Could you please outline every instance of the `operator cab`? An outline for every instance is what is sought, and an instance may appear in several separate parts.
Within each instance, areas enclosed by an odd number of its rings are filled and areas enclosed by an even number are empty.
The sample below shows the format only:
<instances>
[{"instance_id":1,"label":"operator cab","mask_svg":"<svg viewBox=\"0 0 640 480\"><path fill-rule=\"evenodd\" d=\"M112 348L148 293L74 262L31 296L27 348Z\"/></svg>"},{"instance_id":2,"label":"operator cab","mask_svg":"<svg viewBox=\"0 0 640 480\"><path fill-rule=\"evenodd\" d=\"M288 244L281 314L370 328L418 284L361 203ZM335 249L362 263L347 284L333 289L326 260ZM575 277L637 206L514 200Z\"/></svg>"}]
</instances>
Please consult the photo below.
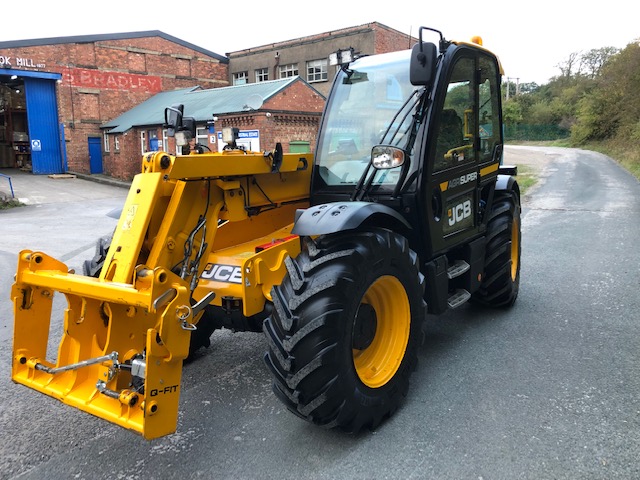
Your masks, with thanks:
<instances>
[{"instance_id":1,"label":"operator cab","mask_svg":"<svg viewBox=\"0 0 640 480\"><path fill-rule=\"evenodd\" d=\"M316 150L311 192L311 205L336 202L363 201L388 206L403 217L411 228L412 247L425 259L467 242L471 237L481 235L486 226L485 207L492 194L502 155L502 140L500 94L501 68L496 57L477 43L447 42L441 34L438 44L422 41L422 33L429 28L420 27L420 41L411 50L358 58L342 65L336 77L323 114Z\"/></svg>"}]
</instances>

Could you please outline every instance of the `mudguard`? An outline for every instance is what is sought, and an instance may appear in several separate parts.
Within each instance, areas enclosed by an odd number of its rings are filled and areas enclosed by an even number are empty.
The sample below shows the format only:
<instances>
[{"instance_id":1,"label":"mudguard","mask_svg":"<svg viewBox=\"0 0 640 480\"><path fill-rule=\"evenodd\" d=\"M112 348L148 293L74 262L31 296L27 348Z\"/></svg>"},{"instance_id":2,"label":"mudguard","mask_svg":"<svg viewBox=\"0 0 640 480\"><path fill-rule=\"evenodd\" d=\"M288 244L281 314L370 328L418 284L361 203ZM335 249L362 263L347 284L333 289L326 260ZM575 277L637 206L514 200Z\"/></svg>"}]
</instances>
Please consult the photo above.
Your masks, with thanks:
<instances>
[{"instance_id":1,"label":"mudguard","mask_svg":"<svg viewBox=\"0 0 640 480\"><path fill-rule=\"evenodd\" d=\"M511 175L505 175L499 174L497 178L495 189L499 191L515 191L519 197L520 193L519 187L515 177Z\"/></svg>"},{"instance_id":2,"label":"mudguard","mask_svg":"<svg viewBox=\"0 0 640 480\"><path fill-rule=\"evenodd\" d=\"M310 236L336 233L341 231L357 229L366 223L398 230L392 226L399 226L411 230L409 223L396 211L385 205L368 202L332 202L334 203L319 204L304 210L298 210L292 233L301 236Z\"/></svg>"}]
</instances>

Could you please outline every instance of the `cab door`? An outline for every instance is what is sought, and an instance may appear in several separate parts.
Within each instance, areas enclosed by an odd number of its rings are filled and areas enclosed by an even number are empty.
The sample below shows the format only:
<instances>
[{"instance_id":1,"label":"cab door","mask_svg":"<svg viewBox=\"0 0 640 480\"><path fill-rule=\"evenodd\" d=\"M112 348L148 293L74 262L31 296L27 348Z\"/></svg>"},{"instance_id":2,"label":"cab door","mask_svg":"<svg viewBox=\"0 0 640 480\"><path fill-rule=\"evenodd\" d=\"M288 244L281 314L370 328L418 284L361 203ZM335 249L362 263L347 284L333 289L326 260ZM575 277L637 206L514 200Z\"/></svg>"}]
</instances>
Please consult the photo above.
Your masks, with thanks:
<instances>
[{"instance_id":1,"label":"cab door","mask_svg":"<svg viewBox=\"0 0 640 480\"><path fill-rule=\"evenodd\" d=\"M430 137L430 159L427 169L426 187L428 220L432 254L451 249L482 233L486 225L484 205L488 203L496 177L502 153L502 137L500 112L500 80L498 64L495 58L481 50L469 47L457 47L445 71L447 82L439 88L431 118L431 131L436 133Z\"/></svg>"}]
</instances>

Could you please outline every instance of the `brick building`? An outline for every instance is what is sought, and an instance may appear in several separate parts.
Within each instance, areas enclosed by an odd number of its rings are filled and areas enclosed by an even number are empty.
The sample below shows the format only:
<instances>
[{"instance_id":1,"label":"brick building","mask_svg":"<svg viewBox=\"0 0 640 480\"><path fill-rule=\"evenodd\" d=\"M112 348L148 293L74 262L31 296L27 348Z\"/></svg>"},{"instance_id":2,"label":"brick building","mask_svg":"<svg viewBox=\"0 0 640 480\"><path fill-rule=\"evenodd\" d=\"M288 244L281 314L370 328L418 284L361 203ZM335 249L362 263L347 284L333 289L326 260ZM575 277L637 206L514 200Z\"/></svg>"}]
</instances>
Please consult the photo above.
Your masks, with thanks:
<instances>
[{"instance_id":1,"label":"brick building","mask_svg":"<svg viewBox=\"0 0 640 480\"><path fill-rule=\"evenodd\" d=\"M141 152L159 148L169 149L170 144L156 118L144 125L134 122L128 129L114 121L144 103L165 93L182 90L187 98L211 96L209 91L218 87L265 84L270 89L272 82L300 78L301 82L285 83L286 87L277 93L255 93L261 100L261 106L255 109L255 98L247 104L248 90L223 89L238 98L217 110L205 105L209 113L221 116L217 126L228 124L249 132L258 131L260 149L269 151L278 140L286 150L313 149L321 109L335 72L328 64L328 55L339 49L353 48L359 54L378 54L410 48L417 39L376 22L366 24L233 52L222 56L159 31L66 37L0 42L0 167L28 167L35 173L57 173L71 171L86 173L105 173L122 178L129 178L138 171ZM199 125L200 141L211 136L204 116ZM254 137L247 146L255 149L256 141ZM186 108L185 115L194 115Z\"/></svg>"},{"instance_id":2,"label":"brick building","mask_svg":"<svg viewBox=\"0 0 640 480\"><path fill-rule=\"evenodd\" d=\"M325 96L328 94L336 70L328 65L328 56L340 49L344 50L352 48L358 53L364 55L387 53L411 48L418 39L376 22L366 24L285 41L227 53L229 60L229 80L232 85L237 85L284 78L299 75Z\"/></svg>"},{"instance_id":3,"label":"brick building","mask_svg":"<svg viewBox=\"0 0 640 480\"><path fill-rule=\"evenodd\" d=\"M220 127L229 126L240 128L242 137L240 143L249 150L272 150L277 142L281 143L285 152L310 151L314 148L321 112L335 72L329 71L328 55L336 50L352 48L361 55L384 53L410 48L418 40L374 21L365 25L357 26L235 52L228 53L230 82L235 86L219 89L205 89L193 88L178 92L164 92L122 115L102 125L105 135L105 173L120 178L129 178L139 171L141 154L152 149L163 149L174 153L175 148L162 126L164 108L175 103L185 104L185 116L194 116L198 126L198 142L213 150L221 150ZM218 117L214 128L209 124L214 115ZM259 105L255 106L255 98L259 98Z\"/></svg>"},{"instance_id":4,"label":"brick building","mask_svg":"<svg viewBox=\"0 0 640 480\"><path fill-rule=\"evenodd\" d=\"M36 173L57 173L68 171L99 173L103 171L102 153L104 148L101 125L159 92L198 85L209 88L228 85L228 58L158 31L128 33L81 36L0 42L0 167L29 167Z\"/></svg>"},{"instance_id":5,"label":"brick building","mask_svg":"<svg viewBox=\"0 0 640 480\"><path fill-rule=\"evenodd\" d=\"M240 129L238 144L247 150L256 151L272 151L277 143L281 143L284 152L309 152L314 144L325 99L321 94L299 76L284 79L240 86L210 89L190 88L159 93L116 118L102 125L105 139L105 173L117 178L130 179L140 171L141 155L150 150L163 150L174 154L176 149L174 141L163 127L165 107L177 104L183 104L185 117L194 117L197 127L195 141L211 151L223 151L221 129L228 126Z\"/></svg>"}]
</instances>

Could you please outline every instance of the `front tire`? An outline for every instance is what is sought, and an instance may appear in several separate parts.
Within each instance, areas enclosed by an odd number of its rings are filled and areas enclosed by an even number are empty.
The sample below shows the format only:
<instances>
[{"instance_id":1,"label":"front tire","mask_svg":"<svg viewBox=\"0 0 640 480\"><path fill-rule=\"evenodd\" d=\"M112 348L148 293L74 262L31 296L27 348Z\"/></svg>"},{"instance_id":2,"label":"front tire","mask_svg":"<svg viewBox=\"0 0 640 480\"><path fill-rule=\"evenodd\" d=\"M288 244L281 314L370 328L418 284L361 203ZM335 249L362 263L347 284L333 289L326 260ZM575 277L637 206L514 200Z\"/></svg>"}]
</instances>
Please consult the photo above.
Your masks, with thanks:
<instances>
[{"instance_id":1,"label":"front tire","mask_svg":"<svg viewBox=\"0 0 640 480\"><path fill-rule=\"evenodd\" d=\"M405 238L387 230L377 229L372 231L339 233L304 240L301 254L295 259L288 258L286 262L288 272L281 285L272 289L274 312L263 324L270 350L265 355L265 361L273 375L273 389L276 394L293 413L315 424L355 433L364 428L373 428L396 410L408 391L409 378L417 363L417 350L423 338L422 329L426 308L423 298L425 278L420 274L417 255L411 251Z\"/></svg>"},{"instance_id":2,"label":"front tire","mask_svg":"<svg viewBox=\"0 0 640 480\"><path fill-rule=\"evenodd\" d=\"M86 276L98 278L107 256L108 251L112 240L112 235L101 237L96 242L95 254L93 258L89 260L85 260L83 263L83 275Z\"/></svg>"}]
</instances>

